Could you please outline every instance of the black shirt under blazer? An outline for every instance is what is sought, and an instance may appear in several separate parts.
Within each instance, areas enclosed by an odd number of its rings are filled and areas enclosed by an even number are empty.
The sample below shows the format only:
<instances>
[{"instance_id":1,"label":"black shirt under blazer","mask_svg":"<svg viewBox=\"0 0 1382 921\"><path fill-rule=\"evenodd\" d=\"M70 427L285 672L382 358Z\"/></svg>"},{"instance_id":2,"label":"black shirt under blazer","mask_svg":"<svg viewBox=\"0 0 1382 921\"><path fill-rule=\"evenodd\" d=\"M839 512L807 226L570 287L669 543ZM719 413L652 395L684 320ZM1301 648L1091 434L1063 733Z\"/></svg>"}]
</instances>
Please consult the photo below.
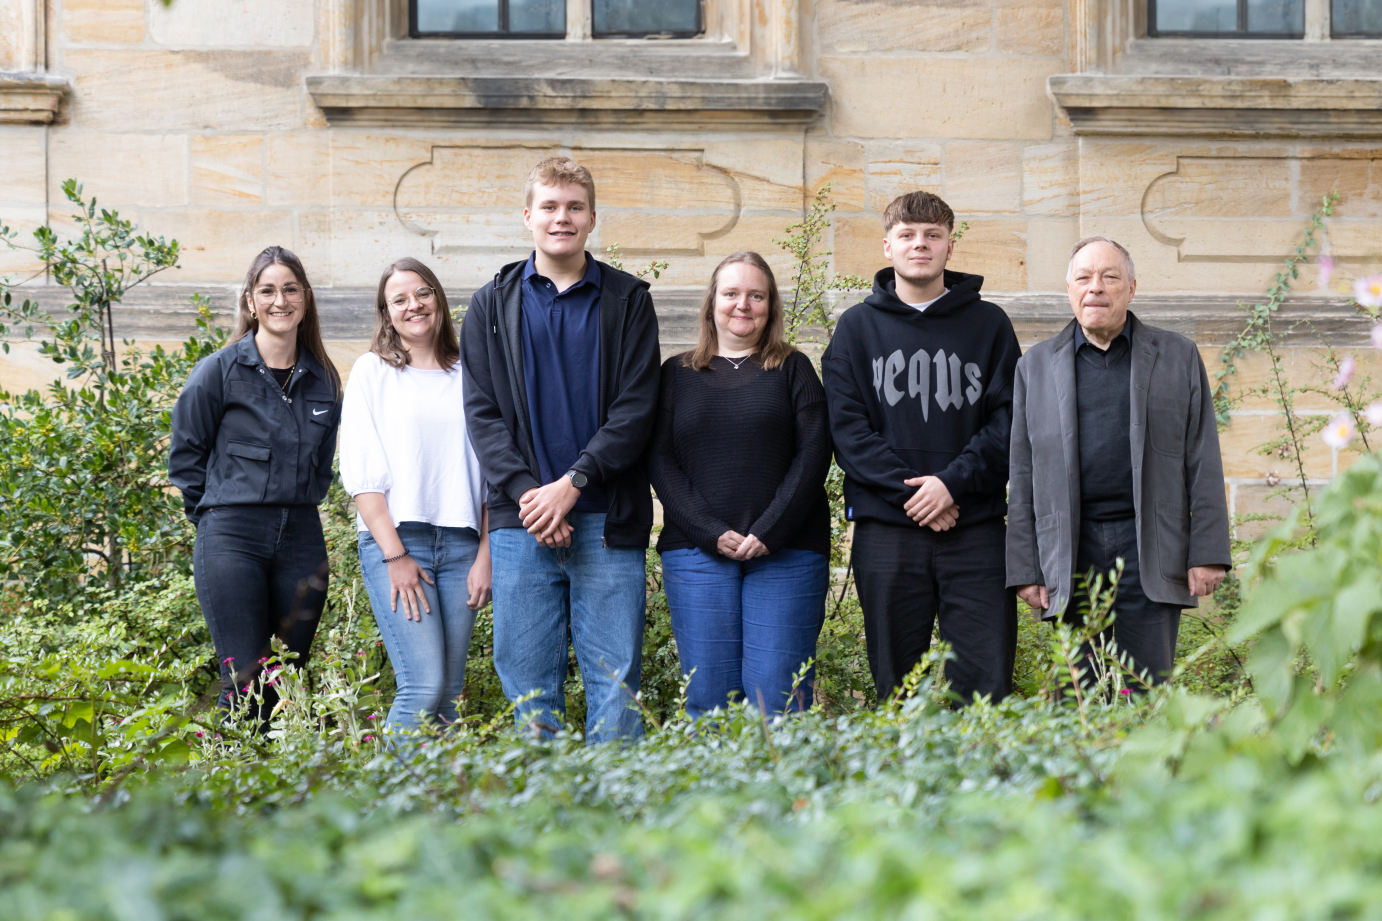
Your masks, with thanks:
<instances>
[{"instance_id":1,"label":"black shirt under blazer","mask_svg":"<svg viewBox=\"0 0 1382 921\"><path fill-rule=\"evenodd\" d=\"M169 473L171 483L181 491L187 516L195 525L207 508L226 505L317 505L324 499L330 485L342 405L325 370L311 354L300 349L296 368L286 391L275 381L257 349L253 335L248 335L201 360L191 373L173 409Z\"/></svg>"},{"instance_id":2,"label":"black shirt under blazer","mask_svg":"<svg viewBox=\"0 0 1382 921\"><path fill-rule=\"evenodd\" d=\"M1145 594L1152 601L1195 608L1197 600L1189 591L1187 570L1192 566L1231 565L1229 524L1212 389L1195 343L1178 334L1146 325L1129 312L1131 351L1129 434L1141 580ZM1061 333L1032 347L1018 362L1013 394L1007 547L1007 586L1044 584L1052 597L1045 618L1058 617L1070 602L1081 508L1080 453L1074 356L1076 323L1073 319Z\"/></svg>"},{"instance_id":3,"label":"black shirt under blazer","mask_svg":"<svg viewBox=\"0 0 1382 921\"><path fill-rule=\"evenodd\" d=\"M664 509L664 526L657 545L658 552L695 547L716 555L718 538L728 530L757 537L772 553L789 548L826 554L830 553L830 515L824 486L831 455L825 391L808 357L794 351L780 367L766 371L752 357L735 365L718 355L704 371L685 367L681 355L668 359L662 366L658 416L647 462L649 477Z\"/></svg>"}]
</instances>

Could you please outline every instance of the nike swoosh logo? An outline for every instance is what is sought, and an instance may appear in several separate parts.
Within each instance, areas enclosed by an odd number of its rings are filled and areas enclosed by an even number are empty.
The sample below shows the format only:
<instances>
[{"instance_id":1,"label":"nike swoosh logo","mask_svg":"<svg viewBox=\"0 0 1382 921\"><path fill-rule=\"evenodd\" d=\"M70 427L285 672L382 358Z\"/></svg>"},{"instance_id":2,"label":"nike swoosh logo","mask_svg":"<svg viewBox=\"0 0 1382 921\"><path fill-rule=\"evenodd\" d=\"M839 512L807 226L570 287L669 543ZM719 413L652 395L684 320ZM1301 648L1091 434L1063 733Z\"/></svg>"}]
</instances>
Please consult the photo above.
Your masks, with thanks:
<instances>
[{"instance_id":1,"label":"nike swoosh logo","mask_svg":"<svg viewBox=\"0 0 1382 921\"><path fill-rule=\"evenodd\" d=\"M329 410L313 410L312 412L314 416L320 415L329 412Z\"/></svg>"}]
</instances>

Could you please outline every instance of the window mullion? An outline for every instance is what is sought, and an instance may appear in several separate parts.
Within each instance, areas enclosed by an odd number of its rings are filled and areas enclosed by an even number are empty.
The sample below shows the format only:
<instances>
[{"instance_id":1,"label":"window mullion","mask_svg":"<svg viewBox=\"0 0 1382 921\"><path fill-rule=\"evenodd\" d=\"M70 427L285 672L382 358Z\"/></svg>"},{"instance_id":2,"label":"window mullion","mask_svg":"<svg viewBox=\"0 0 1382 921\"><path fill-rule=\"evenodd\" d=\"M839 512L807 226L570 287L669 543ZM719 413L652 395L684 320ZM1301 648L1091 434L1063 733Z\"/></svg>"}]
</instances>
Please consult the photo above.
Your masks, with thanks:
<instances>
[{"instance_id":1,"label":"window mullion","mask_svg":"<svg viewBox=\"0 0 1382 921\"><path fill-rule=\"evenodd\" d=\"M566 32L566 40L571 41L590 41L592 37L593 5L594 0L566 0L566 13L567 17Z\"/></svg>"},{"instance_id":2,"label":"window mullion","mask_svg":"<svg viewBox=\"0 0 1382 921\"><path fill-rule=\"evenodd\" d=\"M1304 40L1309 41L1328 41L1331 37L1331 0L1305 0L1305 29Z\"/></svg>"},{"instance_id":3,"label":"window mullion","mask_svg":"<svg viewBox=\"0 0 1382 921\"><path fill-rule=\"evenodd\" d=\"M1241 34L1247 34L1249 31L1248 10L1248 0L1237 0L1237 31Z\"/></svg>"}]
</instances>

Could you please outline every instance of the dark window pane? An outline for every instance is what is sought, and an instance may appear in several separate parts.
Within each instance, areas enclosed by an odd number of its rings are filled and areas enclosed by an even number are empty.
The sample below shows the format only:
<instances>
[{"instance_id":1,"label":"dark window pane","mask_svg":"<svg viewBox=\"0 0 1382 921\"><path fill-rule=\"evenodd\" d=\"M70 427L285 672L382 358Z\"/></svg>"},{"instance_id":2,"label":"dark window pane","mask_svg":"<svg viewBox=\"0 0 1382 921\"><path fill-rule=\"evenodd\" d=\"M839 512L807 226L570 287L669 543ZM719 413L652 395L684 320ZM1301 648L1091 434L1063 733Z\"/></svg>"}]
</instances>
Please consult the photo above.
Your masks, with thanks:
<instances>
[{"instance_id":1,"label":"dark window pane","mask_svg":"<svg viewBox=\"0 0 1382 921\"><path fill-rule=\"evenodd\" d=\"M1247 31L1254 32L1302 34L1304 30L1304 7L1303 0L1248 0L1247 9Z\"/></svg>"},{"instance_id":2,"label":"dark window pane","mask_svg":"<svg viewBox=\"0 0 1382 921\"><path fill-rule=\"evenodd\" d=\"M697 32L699 27L699 0L593 0L593 30L597 33L630 33Z\"/></svg>"},{"instance_id":3,"label":"dark window pane","mask_svg":"<svg viewBox=\"0 0 1382 921\"><path fill-rule=\"evenodd\" d=\"M1237 30L1237 5L1235 0L1156 0L1155 10L1156 16L1155 28L1159 32L1198 32L1202 33L1233 32Z\"/></svg>"},{"instance_id":4,"label":"dark window pane","mask_svg":"<svg viewBox=\"0 0 1382 921\"><path fill-rule=\"evenodd\" d=\"M452 32L472 33L495 32L499 30L499 0L415 0L417 12L417 30L422 33L437 32L443 33Z\"/></svg>"},{"instance_id":5,"label":"dark window pane","mask_svg":"<svg viewBox=\"0 0 1382 921\"><path fill-rule=\"evenodd\" d=\"M1382 34L1382 0L1332 0L1332 30L1334 34L1363 33Z\"/></svg>"},{"instance_id":6,"label":"dark window pane","mask_svg":"<svg viewBox=\"0 0 1382 921\"><path fill-rule=\"evenodd\" d=\"M566 34L566 16L564 0L509 0L509 31L513 33L528 32L548 32Z\"/></svg>"}]
</instances>

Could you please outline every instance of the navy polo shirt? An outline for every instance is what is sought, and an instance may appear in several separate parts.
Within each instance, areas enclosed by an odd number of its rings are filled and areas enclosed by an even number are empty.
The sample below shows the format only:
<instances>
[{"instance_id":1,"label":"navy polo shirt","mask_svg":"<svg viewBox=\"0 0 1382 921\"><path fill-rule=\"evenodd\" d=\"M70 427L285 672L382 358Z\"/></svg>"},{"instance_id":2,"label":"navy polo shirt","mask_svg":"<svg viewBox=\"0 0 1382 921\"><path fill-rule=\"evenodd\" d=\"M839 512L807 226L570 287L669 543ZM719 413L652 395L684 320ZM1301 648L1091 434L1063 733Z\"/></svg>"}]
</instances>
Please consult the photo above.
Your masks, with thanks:
<instances>
[{"instance_id":1,"label":"navy polo shirt","mask_svg":"<svg viewBox=\"0 0 1382 921\"><path fill-rule=\"evenodd\" d=\"M570 470L599 428L600 304L602 277L600 263L586 255L586 270L580 281L559 294L553 281L537 273L534 252L527 261L522 274L520 333L522 346L522 363L533 444L539 469L535 472L544 484L552 482ZM584 490L575 507L576 511L607 512L609 502L600 487L593 485Z\"/></svg>"},{"instance_id":2,"label":"navy polo shirt","mask_svg":"<svg viewBox=\"0 0 1382 921\"><path fill-rule=\"evenodd\" d=\"M1130 393L1131 347L1129 325L1127 322L1105 351L1090 343L1077 322L1075 330L1075 365L1081 484L1081 518L1090 521L1115 521L1133 518L1135 514L1130 433Z\"/></svg>"}]
</instances>

